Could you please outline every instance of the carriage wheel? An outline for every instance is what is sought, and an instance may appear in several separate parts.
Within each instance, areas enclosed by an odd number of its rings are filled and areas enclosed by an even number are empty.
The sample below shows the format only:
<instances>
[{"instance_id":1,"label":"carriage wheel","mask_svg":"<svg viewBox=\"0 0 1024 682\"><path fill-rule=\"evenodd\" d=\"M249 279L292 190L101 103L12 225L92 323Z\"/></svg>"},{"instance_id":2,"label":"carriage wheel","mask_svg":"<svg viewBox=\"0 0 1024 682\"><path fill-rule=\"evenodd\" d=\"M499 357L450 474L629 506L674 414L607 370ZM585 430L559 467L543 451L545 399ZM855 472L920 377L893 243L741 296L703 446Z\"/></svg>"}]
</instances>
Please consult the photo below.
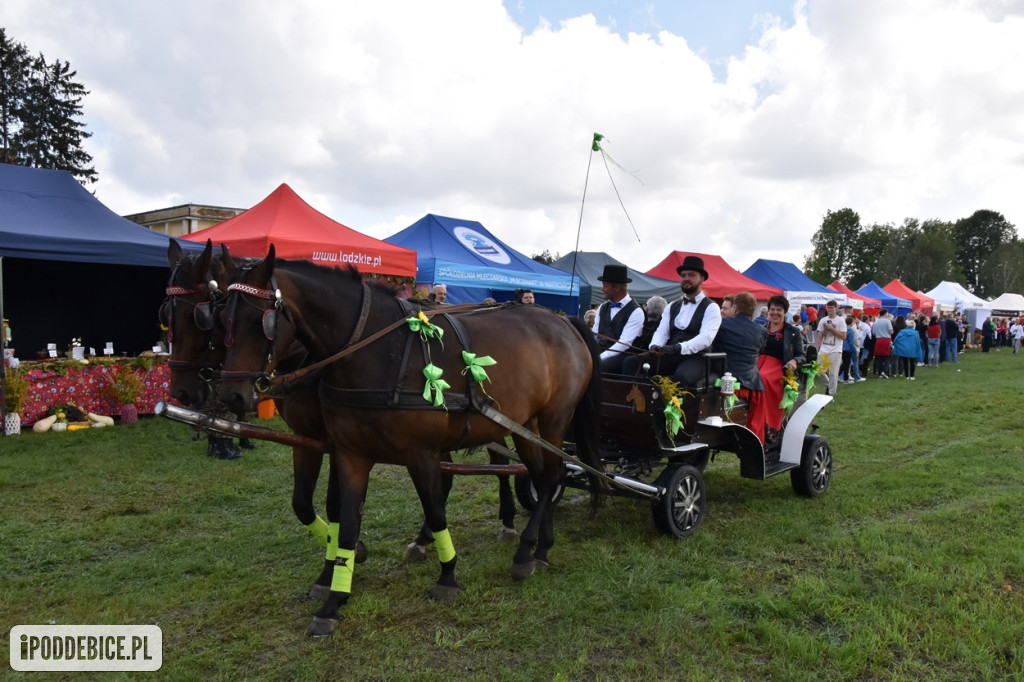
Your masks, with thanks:
<instances>
[{"instance_id":1,"label":"carriage wheel","mask_svg":"<svg viewBox=\"0 0 1024 682\"><path fill-rule=\"evenodd\" d=\"M798 495L809 497L815 497L825 492L830 485L833 469L833 459L831 450L827 440L823 436L815 435L805 436L799 468L790 471L791 483L794 490Z\"/></svg>"},{"instance_id":2,"label":"carriage wheel","mask_svg":"<svg viewBox=\"0 0 1024 682\"><path fill-rule=\"evenodd\" d=\"M666 493L652 502L652 510L655 525L662 531L680 538L689 536L700 528L705 514L706 506L706 497L705 486L701 473L692 465L674 465L666 468L655 482L656 486L665 487Z\"/></svg>"},{"instance_id":3,"label":"carriage wheel","mask_svg":"<svg viewBox=\"0 0 1024 682\"><path fill-rule=\"evenodd\" d=\"M514 486L517 499L522 507L528 511L533 511L537 503L537 492L529 475L516 475ZM565 483L559 482L554 490L553 501L556 505L561 498L565 490Z\"/></svg>"}]
</instances>

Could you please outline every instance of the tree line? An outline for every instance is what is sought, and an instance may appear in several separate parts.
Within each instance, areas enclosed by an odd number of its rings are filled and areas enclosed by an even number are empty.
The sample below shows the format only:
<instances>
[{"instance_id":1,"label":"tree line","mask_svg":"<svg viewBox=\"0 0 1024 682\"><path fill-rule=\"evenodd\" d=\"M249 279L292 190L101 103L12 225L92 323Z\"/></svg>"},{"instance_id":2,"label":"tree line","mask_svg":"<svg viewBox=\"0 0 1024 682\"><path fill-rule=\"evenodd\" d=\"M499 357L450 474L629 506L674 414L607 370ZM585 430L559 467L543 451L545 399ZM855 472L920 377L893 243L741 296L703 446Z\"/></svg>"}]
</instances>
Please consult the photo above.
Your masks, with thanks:
<instances>
[{"instance_id":1,"label":"tree line","mask_svg":"<svg viewBox=\"0 0 1024 682\"><path fill-rule=\"evenodd\" d=\"M828 210L819 229L812 238L812 252L805 258L804 273L824 285L839 280L854 290L873 280L883 286L896 277L913 290L927 291L942 281L958 282L976 295L989 298L1008 292L1024 292L1024 244L1017 234L1016 228L999 213L991 210L978 210L969 217L952 222L906 218L901 225L883 224L862 225L858 213L848 207L836 211Z\"/></svg>"},{"instance_id":2,"label":"tree line","mask_svg":"<svg viewBox=\"0 0 1024 682\"><path fill-rule=\"evenodd\" d=\"M32 57L26 46L9 38L5 30L0 27L0 162L24 166L68 171L82 183L94 183L98 176L92 164L92 157L82 147L82 143L91 136L81 121L83 99L89 92L76 80L77 72L71 69L69 62L58 60L50 62L41 53Z\"/></svg>"}]
</instances>

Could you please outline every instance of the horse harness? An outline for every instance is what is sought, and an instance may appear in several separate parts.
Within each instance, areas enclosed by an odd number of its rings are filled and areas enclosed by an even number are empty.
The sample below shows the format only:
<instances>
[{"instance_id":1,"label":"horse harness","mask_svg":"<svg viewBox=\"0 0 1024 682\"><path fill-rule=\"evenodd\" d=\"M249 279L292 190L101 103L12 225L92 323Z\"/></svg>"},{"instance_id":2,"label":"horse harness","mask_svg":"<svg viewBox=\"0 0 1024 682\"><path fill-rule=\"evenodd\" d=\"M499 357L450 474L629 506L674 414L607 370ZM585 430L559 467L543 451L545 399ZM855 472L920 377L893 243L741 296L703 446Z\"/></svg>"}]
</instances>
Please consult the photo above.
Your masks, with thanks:
<instances>
[{"instance_id":1,"label":"horse harness","mask_svg":"<svg viewBox=\"0 0 1024 682\"><path fill-rule=\"evenodd\" d=\"M173 325L176 305L191 305L193 309L193 321L199 331L212 332L214 324L214 307L223 297L216 283L207 271L206 281L191 289L173 284L169 284L165 289L166 297L160 306L158 313L160 323L168 329L168 340L172 342L174 334ZM209 382L219 368L208 361L215 347L213 335L209 334L206 351L202 359L197 361L168 360L168 368L172 370L185 370L198 369L201 380ZM170 278L171 283L175 281L179 265L175 266ZM186 297L205 296L205 300L194 300Z\"/></svg>"}]
</instances>

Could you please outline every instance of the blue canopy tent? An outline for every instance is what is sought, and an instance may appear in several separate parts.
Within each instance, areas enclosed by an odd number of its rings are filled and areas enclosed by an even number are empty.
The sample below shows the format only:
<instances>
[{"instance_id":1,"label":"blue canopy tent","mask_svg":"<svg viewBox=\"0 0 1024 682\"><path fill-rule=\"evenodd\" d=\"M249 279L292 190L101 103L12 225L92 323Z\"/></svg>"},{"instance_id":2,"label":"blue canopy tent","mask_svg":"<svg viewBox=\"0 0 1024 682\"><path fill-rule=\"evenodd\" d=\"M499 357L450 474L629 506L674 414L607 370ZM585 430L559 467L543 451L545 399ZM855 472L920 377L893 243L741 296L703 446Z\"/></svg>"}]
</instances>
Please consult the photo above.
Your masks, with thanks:
<instances>
[{"instance_id":1,"label":"blue canopy tent","mask_svg":"<svg viewBox=\"0 0 1024 682\"><path fill-rule=\"evenodd\" d=\"M912 312L913 304L910 300L897 297L888 292L873 281L871 281L855 291L855 293L871 298L878 299L881 306L894 316L907 315Z\"/></svg>"},{"instance_id":2,"label":"blue canopy tent","mask_svg":"<svg viewBox=\"0 0 1024 682\"><path fill-rule=\"evenodd\" d=\"M488 297L501 301L513 300L516 289L531 289L538 304L574 315L579 311L580 289L579 279L535 261L512 249L495 237L480 222L428 214L407 228L383 241L417 251L417 287L445 284L448 288L448 303L474 303ZM584 290L584 300L589 300L590 292Z\"/></svg>"},{"instance_id":3,"label":"blue canopy tent","mask_svg":"<svg viewBox=\"0 0 1024 682\"><path fill-rule=\"evenodd\" d=\"M573 275L574 267L576 277L581 278L584 284L589 286L591 290L589 305L598 305L605 300L598 277L602 274L606 264L625 265L604 252L584 252L571 252L553 262L550 266ZM627 267L628 277L633 280L629 285L629 295L643 303L652 296L658 295L671 301L680 296L679 282L661 279Z\"/></svg>"},{"instance_id":4,"label":"blue canopy tent","mask_svg":"<svg viewBox=\"0 0 1024 682\"><path fill-rule=\"evenodd\" d=\"M799 313L801 305L807 304L820 308L829 300L835 300L841 305L847 305L848 297L814 281L805 274L794 264L776 260L758 259L743 274L752 279L782 289L790 304L790 314Z\"/></svg>"},{"instance_id":5,"label":"blue canopy tent","mask_svg":"<svg viewBox=\"0 0 1024 682\"><path fill-rule=\"evenodd\" d=\"M74 338L81 338L85 347L102 348L106 341L115 341L115 350L133 353L151 348L160 335L156 316L168 275L167 254L169 239L123 218L108 209L67 172L0 164L0 311L11 321L12 343L21 359L31 359L48 343L56 343L61 350ZM184 249L202 249L203 245L182 244Z\"/></svg>"}]
</instances>

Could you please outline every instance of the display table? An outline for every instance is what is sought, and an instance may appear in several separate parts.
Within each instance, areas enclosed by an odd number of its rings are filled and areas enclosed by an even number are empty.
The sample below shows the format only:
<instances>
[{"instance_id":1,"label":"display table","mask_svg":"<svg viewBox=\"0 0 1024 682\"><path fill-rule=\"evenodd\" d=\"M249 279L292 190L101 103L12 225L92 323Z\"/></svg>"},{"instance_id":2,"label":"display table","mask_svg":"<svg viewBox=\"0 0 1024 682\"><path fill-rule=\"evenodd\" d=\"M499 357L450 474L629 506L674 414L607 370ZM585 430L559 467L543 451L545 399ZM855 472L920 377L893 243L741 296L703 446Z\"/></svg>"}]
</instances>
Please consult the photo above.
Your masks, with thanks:
<instances>
[{"instance_id":1,"label":"display table","mask_svg":"<svg viewBox=\"0 0 1024 682\"><path fill-rule=\"evenodd\" d=\"M84 411L104 415L116 415L119 407L112 398L106 395L107 380L102 373L110 364L87 364L69 363L64 374L60 374L47 362L36 363L24 362L21 367L26 370L29 389L20 413L23 426L30 424L45 416L51 405L72 403ZM149 371L137 367L135 371L144 377L144 387L135 403L140 414L152 414L157 401L168 401L169 371L165 359L157 358ZM116 363L133 365L134 359L124 358Z\"/></svg>"}]
</instances>

